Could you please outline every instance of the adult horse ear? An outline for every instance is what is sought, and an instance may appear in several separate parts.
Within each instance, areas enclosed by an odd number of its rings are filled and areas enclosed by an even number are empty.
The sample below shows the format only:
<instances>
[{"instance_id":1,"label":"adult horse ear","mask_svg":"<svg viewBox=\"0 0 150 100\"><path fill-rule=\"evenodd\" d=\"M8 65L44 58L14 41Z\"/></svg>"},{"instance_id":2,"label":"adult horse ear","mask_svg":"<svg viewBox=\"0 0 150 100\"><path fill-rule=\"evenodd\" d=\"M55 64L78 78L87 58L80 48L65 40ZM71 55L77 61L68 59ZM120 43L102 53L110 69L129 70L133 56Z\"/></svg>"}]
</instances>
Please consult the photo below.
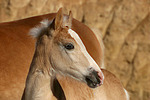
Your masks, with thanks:
<instances>
[{"instance_id":1,"label":"adult horse ear","mask_svg":"<svg viewBox=\"0 0 150 100\"><path fill-rule=\"evenodd\" d=\"M63 18L63 12L62 8L60 8L57 13L55 19L55 29L57 29L62 26Z\"/></svg>"},{"instance_id":2,"label":"adult horse ear","mask_svg":"<svg viewBox=\"0 0 150 100\"><path fill-rule=\"evenodd\" d=\"M72 16L72 12L70 11L68 16L64 16L63 20L62 27L66 27L71 28L72 24L72 18L73 20Z\"/></svg>"}]
</instances>

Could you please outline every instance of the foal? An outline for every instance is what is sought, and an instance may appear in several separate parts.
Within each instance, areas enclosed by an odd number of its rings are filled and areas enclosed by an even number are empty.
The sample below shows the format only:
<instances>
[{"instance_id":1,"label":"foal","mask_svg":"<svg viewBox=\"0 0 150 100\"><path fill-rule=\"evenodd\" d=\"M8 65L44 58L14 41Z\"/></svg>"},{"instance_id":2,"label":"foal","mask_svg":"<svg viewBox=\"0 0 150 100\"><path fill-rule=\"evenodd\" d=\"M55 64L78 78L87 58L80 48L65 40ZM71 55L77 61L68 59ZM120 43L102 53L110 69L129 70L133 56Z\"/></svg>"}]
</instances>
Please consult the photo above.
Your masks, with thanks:
<instances>
[{"instance_id":1,"label":"foal","mask_svg":"<svg viewBox=\"0 0 150 100\"><path fill-rule=\"evenodd\" d=\"M69 15L70 16L63 16L61 8L57 14L55 20L51 21L50 23L47 19L44 23L43 21L42 27L35 28L31 30L31 35L32 35L37 38L35 54L34 55L30 68L26 82L26 85L23 98L25 100L53 100L57 99L53 96L52 90L53 86L53 82L56 76L56 74L63 74L71 77L82 82L86 83L89 87L94 88L99 86L103 84L104 76L101 70L97 64L89 54L86 49L76 32L71 29L72 17L71 11Z\"/></svg>"},{"instance_id":2,"label":"foal","mask_svg":"<svg viewBox=\"0 0 150 100\"><path fill-rule=\"evenodd\" d=\"M26 82L26 85L23 97L23 100L57 100L56 96L54 96L53 91L58 86L55 86L55 79L57 78L60 85L63 93L60 93L61 96L64 93L65 98L61 97L58 99L65 100L120 100L128 100L126 93L123 87L120 82L114 75L109 72L105 70L101 70L97 64L89 54L77 33L71 29L72 21L72 16L71 11L69 15L70 16L63 15L62 10L63 9L60 9L57 14L54 20L52 21L47 21L49 20L44 21L40 27L35 28L31 30L31 35L32 35L37 38L36 48L35 52L30 68ZM62 76L62 74L66 76L66 77ZM105 75L105 80L104 78ZM94 89L91 88L96 88Z\"/></svg>"}]
</instances>

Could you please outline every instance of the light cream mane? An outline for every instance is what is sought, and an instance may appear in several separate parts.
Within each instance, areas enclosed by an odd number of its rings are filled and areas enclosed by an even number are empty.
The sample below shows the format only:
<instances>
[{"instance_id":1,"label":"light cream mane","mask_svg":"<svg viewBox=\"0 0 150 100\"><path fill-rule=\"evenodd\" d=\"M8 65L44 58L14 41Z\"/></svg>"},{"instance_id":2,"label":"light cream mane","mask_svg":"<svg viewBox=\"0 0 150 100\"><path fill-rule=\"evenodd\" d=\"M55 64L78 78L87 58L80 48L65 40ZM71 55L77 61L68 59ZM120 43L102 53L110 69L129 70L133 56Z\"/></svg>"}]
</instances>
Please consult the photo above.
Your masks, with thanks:
<instances>
[{"instance_id":1,"label":"light cream mane","mask_svg":"<svg viewBox=\"0 0 150 100\"><path fill-rule=\"evenodd\" d=\"M47 19L44 20L40 22L40 25L36 26L36 27L31 29L29 33L29 35L30 35L35 38L39 37L43 30L44 30L49 27L50 24L52 24L52 21L50 21Z\"/></svg>"}]
</instances>

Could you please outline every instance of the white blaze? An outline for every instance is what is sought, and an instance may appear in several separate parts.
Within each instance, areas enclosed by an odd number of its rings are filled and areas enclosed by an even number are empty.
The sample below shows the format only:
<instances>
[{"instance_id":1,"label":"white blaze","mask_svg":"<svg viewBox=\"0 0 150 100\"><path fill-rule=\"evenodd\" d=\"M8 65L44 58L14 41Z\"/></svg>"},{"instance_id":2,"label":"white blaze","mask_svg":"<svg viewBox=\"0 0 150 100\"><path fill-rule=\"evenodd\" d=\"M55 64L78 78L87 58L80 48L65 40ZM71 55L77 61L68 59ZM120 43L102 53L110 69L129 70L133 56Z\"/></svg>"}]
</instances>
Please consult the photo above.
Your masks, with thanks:
<instances>
[{"instance_id":1,"label":"white blaze","mask_svg":"<svg viewBox=\"0 0 150 100\"><path fill-rule=\"evenodd\" d=\"M68 32L71 36L73 39L74 37L74 39L80 47L81 51L87 59L90 64L89 67L90 67L96 70L96 71L100 71L101 72L100 68L99 67L92 57L90 56L85 47L82 41L76 32L71 29L69 29Z\"/></svg>"},{"instance_id":2,"label":"white blaze","mask_svg":"<svg viewBox=\"0 0 150 100\"><path fill-rule=\"evenodd\" d=\"M127 100L130 100L130 97L126 89L124 89L124 90L126 97Z\"/></svg>"}]
</instances>

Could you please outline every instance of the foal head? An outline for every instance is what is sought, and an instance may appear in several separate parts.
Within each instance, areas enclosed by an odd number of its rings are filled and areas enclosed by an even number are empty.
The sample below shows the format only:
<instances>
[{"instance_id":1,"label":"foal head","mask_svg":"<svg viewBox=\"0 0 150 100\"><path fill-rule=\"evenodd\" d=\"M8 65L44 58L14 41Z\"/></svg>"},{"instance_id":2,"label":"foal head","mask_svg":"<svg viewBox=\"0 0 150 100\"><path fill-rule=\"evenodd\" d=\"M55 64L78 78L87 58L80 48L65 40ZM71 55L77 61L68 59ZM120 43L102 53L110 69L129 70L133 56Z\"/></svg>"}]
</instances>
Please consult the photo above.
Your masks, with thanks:
<instances>
[{"instance_id":1,"label":"foal head","mask_svg":"<svg viewBox=\"0 0 150 100\"><path fill-rule=\"evenodd\" d=\"M43 46L43 49L45 49L45 52L48 57L47 57L50 64L53 70L55 70L56 73L61 73L65 75L68 75L78 80L86 83L89 87L94 88L102 84L103 84L104 77L102 72L98 65L97 64L89 54L86 49L82 41L76 32L71 29L72 23L72 15L70 11L69 16L65 15L63 15L62 10L63 9L60 9L57 14L54 20L51 22L48 21L44 22L42 27L35 29L32 30L32 36L33 34L36 38L37 36L37 45L38 47L38 43L42 43L46 46Z\"/></svg>"}]
</instances>

